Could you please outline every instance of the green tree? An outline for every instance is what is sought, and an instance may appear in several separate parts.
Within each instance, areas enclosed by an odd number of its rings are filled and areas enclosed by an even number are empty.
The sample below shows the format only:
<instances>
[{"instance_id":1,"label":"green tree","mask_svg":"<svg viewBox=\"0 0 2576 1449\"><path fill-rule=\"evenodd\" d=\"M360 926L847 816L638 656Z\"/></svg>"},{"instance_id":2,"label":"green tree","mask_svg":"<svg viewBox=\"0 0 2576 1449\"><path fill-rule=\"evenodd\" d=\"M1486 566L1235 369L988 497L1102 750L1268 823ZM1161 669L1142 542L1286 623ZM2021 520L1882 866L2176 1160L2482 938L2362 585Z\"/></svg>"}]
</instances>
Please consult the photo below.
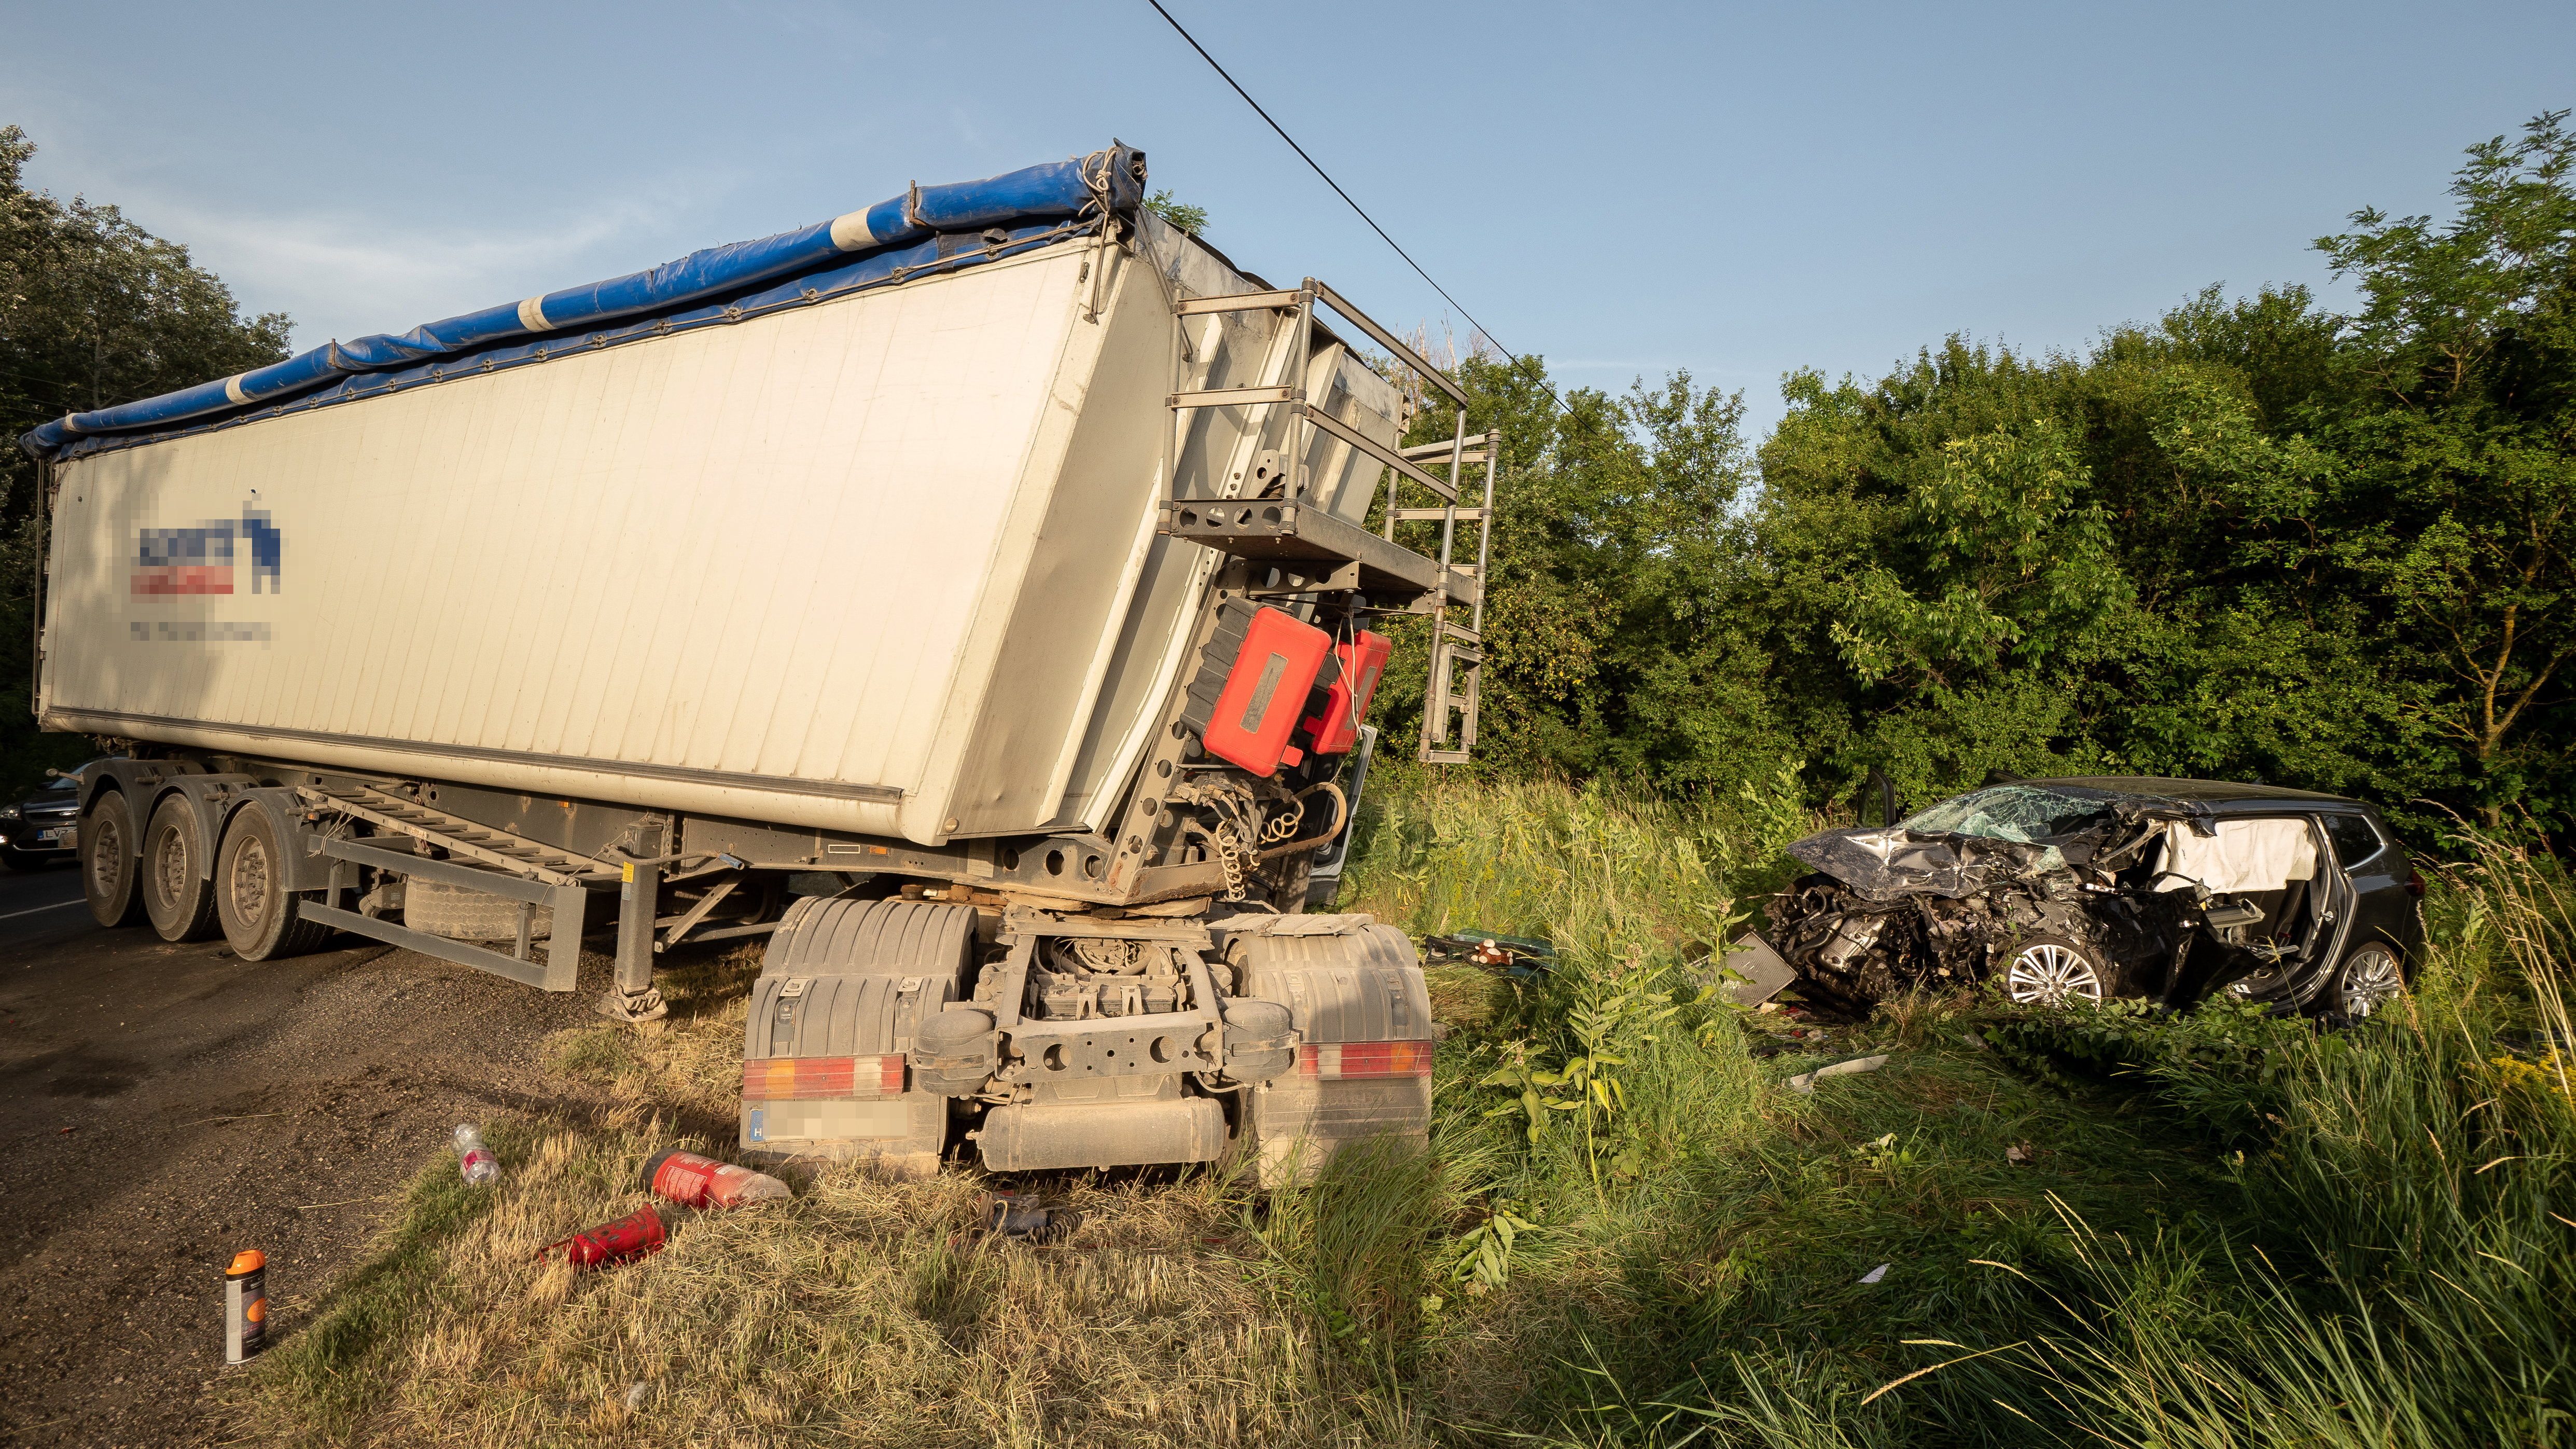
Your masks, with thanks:
<instances>
[{"instance_id":1,"label":"green tree","mask_svg":"<svg viewBox=\"0 0 2576 1449\"><path fill-rule=\"evenodd\" d=\"M2570 187L2576 147L2562 110L2534 118L2517 141L2499 137L2472 147L2451 188L2459 212L2448 225L2366 209L2352 215L2353 230L2316 243L2363 290L2364 306L2348 323L2342 357L2360 400L2334 439L2365 484L2379 522L2340 542L2341 562L2375 583L2456 684L2434 716L2437 727L2471 758L2476 802L2493 819L2507 801L2530 801L2540 776L2564 771L2564 739L2541 738L2530 726L2563 699L2563 671L2576 654L2576 187Z\"/></svg>"}]
</instances>

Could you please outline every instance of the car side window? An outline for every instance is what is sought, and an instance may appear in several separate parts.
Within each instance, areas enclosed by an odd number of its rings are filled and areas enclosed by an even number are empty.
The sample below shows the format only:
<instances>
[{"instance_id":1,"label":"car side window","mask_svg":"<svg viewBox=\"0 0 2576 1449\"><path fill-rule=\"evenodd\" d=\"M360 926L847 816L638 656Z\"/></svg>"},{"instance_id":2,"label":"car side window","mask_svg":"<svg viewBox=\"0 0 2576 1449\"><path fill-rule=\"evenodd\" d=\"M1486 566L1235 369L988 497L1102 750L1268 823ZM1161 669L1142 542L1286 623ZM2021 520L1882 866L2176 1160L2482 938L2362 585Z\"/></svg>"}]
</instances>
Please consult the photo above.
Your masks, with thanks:
<instances>
[{"instance_id":1,"label":"car side window","mask_svg":"<svg viewBox=\"0 0 2576 1449\"><path fill-rule=\"evenodd\" d=\"M2356 814L2326 815L2324 822L2339 862L2348 871L2378 855L2386 844L2369 818Z\"/></svg>"}]
</instances>

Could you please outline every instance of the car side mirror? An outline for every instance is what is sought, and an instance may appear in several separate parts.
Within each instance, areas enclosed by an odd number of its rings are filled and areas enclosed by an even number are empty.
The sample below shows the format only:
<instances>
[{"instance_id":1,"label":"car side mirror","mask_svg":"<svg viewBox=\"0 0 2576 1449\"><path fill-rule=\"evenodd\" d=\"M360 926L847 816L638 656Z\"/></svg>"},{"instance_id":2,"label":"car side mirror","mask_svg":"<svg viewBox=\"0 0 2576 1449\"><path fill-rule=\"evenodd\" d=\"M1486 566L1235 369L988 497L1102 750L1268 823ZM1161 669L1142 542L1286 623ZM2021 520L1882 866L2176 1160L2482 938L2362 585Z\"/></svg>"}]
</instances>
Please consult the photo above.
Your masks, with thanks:
<instances>
[{"instance_id":1,"label":"car side mirror","mask_svg":"<svg viewBox=\"0 0 2576 1449\"><path fill-rule=\"evenodd\" d=\"M1871 766L1855 802L1855 819L1858 824L1866 825L1867 807L1874 796L1882 811L1881 827L1892 826L1899 820L1899 802L1892 783L1877 766Z\"/></svg>"}]
</instances>

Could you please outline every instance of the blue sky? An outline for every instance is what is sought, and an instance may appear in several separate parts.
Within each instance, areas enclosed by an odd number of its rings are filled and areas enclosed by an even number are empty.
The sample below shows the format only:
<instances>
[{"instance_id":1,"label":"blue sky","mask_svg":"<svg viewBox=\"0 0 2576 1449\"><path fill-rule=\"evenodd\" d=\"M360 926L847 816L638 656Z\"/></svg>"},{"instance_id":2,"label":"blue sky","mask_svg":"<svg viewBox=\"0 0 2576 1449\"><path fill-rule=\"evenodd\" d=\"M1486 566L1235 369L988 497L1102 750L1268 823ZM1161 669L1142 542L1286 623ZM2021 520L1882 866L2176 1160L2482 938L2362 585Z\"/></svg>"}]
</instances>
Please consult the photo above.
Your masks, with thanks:
<instances>
[{"instance_id":1,"label":"blue sky","mask_svg":"<svg viewBox=\"0 0 2576 1449\"><path fill-rule=\"evenodd\" d=\"M1542 354L1565 382L1613 387L1678 368L1746 396L1757 426L1776 420L1778 376L1799 365L1871 375L1954 330L2028 349L2081 347L2108 325L2150 317L2203 285L2329 280L2308 243L2361 205L2438 213L2461 147L2576 99L2576 5L1412 5L1331 0L1291 7L1171 0L1165 3L1505 346ZM924 7L794 1L775 5L7 5L0 115L37 139L36 184L122 204L144 226L191 245L251 309L291 312L299 345L379 331L646 266L700 246L770 233L864 206L920 181L964 180L1125 140L1148 150L1155 183L1211 210L1210 241L1274 280L1319 275L1398 327L1466 328L1139 0Z\"/></svg>"}]
</instances>

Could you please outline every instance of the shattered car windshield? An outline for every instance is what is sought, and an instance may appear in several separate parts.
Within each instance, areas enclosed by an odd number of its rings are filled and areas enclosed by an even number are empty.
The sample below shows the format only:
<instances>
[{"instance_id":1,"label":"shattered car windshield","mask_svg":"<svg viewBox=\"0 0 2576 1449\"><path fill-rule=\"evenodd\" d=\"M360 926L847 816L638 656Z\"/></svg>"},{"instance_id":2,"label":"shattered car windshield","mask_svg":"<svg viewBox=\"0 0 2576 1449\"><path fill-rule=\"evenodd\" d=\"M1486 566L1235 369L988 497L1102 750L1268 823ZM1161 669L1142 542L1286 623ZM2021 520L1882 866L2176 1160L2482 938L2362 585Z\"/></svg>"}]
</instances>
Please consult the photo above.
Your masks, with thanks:
<instances>
[{"instance_id":1,"label":"shattered car windshield","mask_svg":"<svg viewBox=\"0 0 2576 1449\"><path fill-rule=\"evenodd\" d=\"M1952 834L2032 844L2076 832L2109 812L2107 802L2027 785L2001 785L1975 791L1935 805L1899 823L1901 829L1922 834Z\"/></svg>"}]
</instances>

